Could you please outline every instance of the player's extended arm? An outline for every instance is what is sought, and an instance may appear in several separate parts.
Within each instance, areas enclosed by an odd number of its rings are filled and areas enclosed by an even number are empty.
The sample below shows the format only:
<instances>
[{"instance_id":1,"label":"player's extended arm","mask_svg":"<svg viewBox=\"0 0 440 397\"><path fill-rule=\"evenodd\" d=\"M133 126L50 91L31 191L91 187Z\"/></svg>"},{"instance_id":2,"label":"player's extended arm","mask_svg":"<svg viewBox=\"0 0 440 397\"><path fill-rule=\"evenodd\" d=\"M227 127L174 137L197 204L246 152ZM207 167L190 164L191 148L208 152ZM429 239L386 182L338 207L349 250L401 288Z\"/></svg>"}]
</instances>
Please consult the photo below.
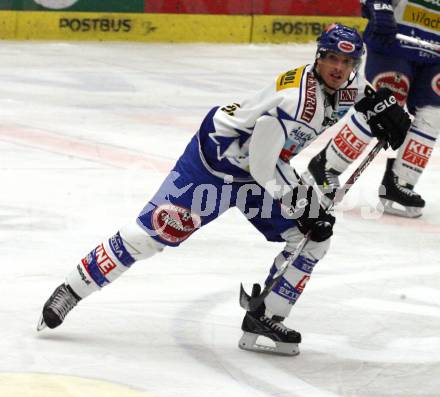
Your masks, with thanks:
<instances>
[{"instance_id":1,"label":"player's extended arm","mask_svg":"<svg viewBox=\"0 0 440 397\"><path fill-rule=\"evenodd\" d=\"M335 218L326 212L320 205L319 197L314 192L313 187L300 184L294 169L287 163L279 162L279 155L285 142L285 125L275 117L269 116L262 116L257 122L251 140L249 148L249 161L251 176L276 199L280 199L285 210L289 215L291 219L295 220L295 224L304 235L308 234L313 241L323 241L331 237Z\"/></svg>"},{"instance_id":2,"label":"player's extended arm","mask_svg":"<svg viewBox=\"0 0 440 397\"><path fill-rule=\"evenodd\" d=\"M278 199L291 190L298 184L298 180L295 175L293 169L289 166L280 166L279 161L279 156L286 139L285 126L276 118L272 116L263 116L258 119L253 132L249 146L249 161L250 173L260 186L266 189L272 197Z\"/></svg>"}]
</instances>

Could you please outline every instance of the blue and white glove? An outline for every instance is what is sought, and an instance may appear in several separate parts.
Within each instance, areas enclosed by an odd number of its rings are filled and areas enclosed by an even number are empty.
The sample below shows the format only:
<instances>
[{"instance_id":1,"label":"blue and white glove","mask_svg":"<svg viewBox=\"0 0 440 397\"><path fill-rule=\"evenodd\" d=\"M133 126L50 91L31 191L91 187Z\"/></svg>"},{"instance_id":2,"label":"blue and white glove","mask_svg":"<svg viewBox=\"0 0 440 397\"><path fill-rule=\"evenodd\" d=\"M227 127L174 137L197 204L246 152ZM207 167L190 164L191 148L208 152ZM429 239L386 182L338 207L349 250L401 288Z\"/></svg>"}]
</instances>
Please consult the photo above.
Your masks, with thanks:
<instances>
[{"instance_id":1,"label":"blue and white glove","mask_svg":"<svg viewBox=\"0 0 440 397\"><path fill-rule=\"evenodd\" d=\"M394 17L394 13L391 0L363 0L363 15L369 19L369 33L372 40L374 40L383 45L389 45L394 42L397 31L397 25Z\"/></svg>"}]
</instances>

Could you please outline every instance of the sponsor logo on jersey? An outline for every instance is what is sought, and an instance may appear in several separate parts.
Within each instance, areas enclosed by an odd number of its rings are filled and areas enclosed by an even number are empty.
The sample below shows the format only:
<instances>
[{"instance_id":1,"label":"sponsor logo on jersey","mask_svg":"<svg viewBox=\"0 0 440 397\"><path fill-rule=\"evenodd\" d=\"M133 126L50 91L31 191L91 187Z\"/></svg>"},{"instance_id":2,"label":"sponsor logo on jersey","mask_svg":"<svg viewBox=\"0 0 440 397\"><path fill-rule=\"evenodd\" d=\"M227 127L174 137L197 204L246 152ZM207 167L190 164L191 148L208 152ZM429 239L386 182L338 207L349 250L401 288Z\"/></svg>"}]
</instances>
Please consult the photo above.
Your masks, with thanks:
<instances>
[{"instance_id":1,"label":"sponsor logo on jersey","mask_svg":"<svg viewBox=\"0 0 440 397\"><path fill-rule=\"evenodd\" d=\"M293 156L301 150L308 141L312 139L309 133L302 130L303 126L299 125L298 127L292 128L288 134L289 137L286 142L281 152L279 157L285 162L289 162Z\"/></svg>"},{"instance_id":2,"label":"sponsor logo on jersey","mask_svg":"<svg viewBox=\"0 0 440 397\"><path fill-rule=\"evenodd\" d=\"M297 145L295 142L294 144L290 144L282 149L279 157L285 162L289 162L293 157L295 153L297 146Z\"/></svg>"},{"instance_id":3,"label":"sponsor logo on jersey","mask_svg":"<svg viewBox=\"0 0 440 397\"><path fill-rule=\"evenodd\" d=\"M383 88L387 88L391 90L399 105L403 107L406 102L407 98L410 87L410 83L408 77L403 74L389 71L378 74L374 79L372 85L377 89Z\"/></svg>"},{"instance_id":4,"label":"sponsor logo on jersey","mask_svg":"<svg viewBox=\"0 0 440 397\"><path fill-rule=\"evenodd\" d=\"M302 66L302 67L289 71L279 76L277 80L276 89L278 91L289 88L297 88L300 86L301 78L303 74L305 67L306 66Z\"/></svg>"},{"instance_id":5,"label":"sponsor logo on jersey","mask_svg":"<svg viewBox=\"0 0 440 397\"><path fill-rule=\"evenodd\" d=\"M344 89L338 90L338 100L339 104L347 105L348 104L350 105L354 103L357 95L358 93L358 89L354 88L350 88L348 89Z\"/></svg>"},{"instance_id":6,"label":"sponsor logo on jersey","mask_svg":"<svg viewBox=\"0 0 440 397\"><path fill-rule=\"evenodd\" d=\"M306 78L306 82L305 97L303 110L300 118L308 123L310 123L314 116L316 111L316 82L312 74L308 73Z\"/></svg>"},{"instance_id":7,"label":"sponsor logo on jersey","mask_svg":"<svg viewBox=\"0 0 440 397\"><path fill-rule=\"evenodd\" d=\"M424 30L429 30L433 32L438 34L440 31L440 16L438 12L428 11L427 9L415 6L408 4L403 14L403 20L409 24L422 28Z\"/></svg>"},{"instance_id":8,"label":"sponsor logo on jersey","mask_svg":"<svg viewBox=\"0 0 440 397\"><path fill-rule=\"evenodd\" d=\"M351 130L348 125L344 125L334 139L334 143L337 147L345 156L351 160L356 160L363 151L367 144L357 137Z\"/></svg>"},{"instance_id":9,"label":"sponsor logo on jersey","mask_svg":"<svg viewBox=\"0 0 440 397\"><path fill-rule=\"evenodd\" d=\"M174 243L180 243L189 237L201 224L201 219L199 215L192 213L189 209L171 204L162 204L153 211L152 218L152 225L160 238L167 242Z\"/></svg>"},{"instance_id":10,"label":"sponsor logo on jersey","mask_svg":"<svg viewBox=\"0 0 440 397\"><path fill-rule=\"evenodd\" d=\"M404 151L403 160L408 162L416 166L421 168L425 168L433 149L433 148L425 145L413 139L411 139L408 143Z\"/></svg>"},{"instance_id":11,"label":"sponsor logo on jersey","mask_svg":"<svg viewBox=\"0 0 440 397\"><path fill-rule=\"evenodd\" d=\"M338 49L345 53L350 53L354 51L355 49L355 47L353 43L346 41L339 41L337 45Z\"/></svg>"},{"instance_id":12,"label":"sponsor logo on jersey","mask_svg":"<svg viewBox=\"0 0 440 397\"><path fill-rule=\"evenodd\" d=\"M439 96L440 96L440 73L436 75L435 75L432 80L431 83L432 90Z\"/></svg>"}]
</instances>

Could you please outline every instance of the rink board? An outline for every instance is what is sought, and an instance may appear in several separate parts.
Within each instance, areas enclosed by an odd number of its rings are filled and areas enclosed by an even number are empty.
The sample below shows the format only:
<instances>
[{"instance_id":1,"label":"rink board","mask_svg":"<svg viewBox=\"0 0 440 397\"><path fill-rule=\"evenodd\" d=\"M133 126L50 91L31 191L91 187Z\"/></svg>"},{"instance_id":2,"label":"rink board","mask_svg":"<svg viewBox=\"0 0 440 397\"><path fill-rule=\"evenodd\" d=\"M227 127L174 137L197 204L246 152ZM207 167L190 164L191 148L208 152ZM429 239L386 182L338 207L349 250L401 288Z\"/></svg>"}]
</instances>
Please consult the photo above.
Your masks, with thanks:
<instances>
[{"instance_id":1,"label":"rink board","mask_svg":"<svg viewBox=\"0 0 440 397\"><path fill-rule=\"evenodd\" d=\"M291 42L304 43L315 39L327 25L336 21L363 30L366 21L357 17L345 17L238 15L157 14L119 13L86 13L64 12L17 12L5 11L0 13L0 39L39 40L95 40L157 42L207 42L230 43L284 43Z\"/></svg>"}]
</instances>

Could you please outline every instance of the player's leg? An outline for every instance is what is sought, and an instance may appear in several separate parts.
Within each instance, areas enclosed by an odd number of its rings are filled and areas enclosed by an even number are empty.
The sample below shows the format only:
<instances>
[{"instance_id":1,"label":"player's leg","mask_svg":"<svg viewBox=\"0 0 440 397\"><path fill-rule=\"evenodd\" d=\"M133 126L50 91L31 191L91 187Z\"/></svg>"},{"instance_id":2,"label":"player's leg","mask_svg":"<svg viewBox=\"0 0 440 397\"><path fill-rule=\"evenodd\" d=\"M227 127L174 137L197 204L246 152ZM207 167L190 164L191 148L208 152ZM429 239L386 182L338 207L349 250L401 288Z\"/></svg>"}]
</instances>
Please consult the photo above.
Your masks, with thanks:
<instances>
[{"instance_id":1,"label":"player's leg","mask_svg":"<svg viewBox=\"0 0 440 397\"><path fill-rule=\"evenodd\" d=\"M244 333L239 343L239 347L246 350L263 351L269 351L279 354L294 355L299 353L298 345L301 341L301 335L294 330L290 329L283 324L284 319L288 317L293 306L302 293L316 263L323 258L329 247L330 239L320 242L309 241L296 259L289 267L281 280L268 295L261 306L255 312L247 312L243 320L242 327ZM265 283L270 283L274 274L294 251L304 236L296 227L294 221L285 218L281 213L280 206L274 201L270 212L271 216L267 217L267 207L270 201L266 199L261 200L257 197L253 197L248 201L248 205L262 210L258 214L249 220L269 241L286 242L284 249L275 258ZM275 348L257 343L257 339L262 336L270 339L276 344ZM259 294L259 284L253 288L253 294Z\"/></svg>"},{"instance_id":2,"label":"player's leg","mask_svg":"<svg viewBox=\"0 0 440 397\"><path fill-rule=\"evenodd\" d=\"M57 287L45 304L37 329L40 330L46 327L54 328L60 325L68 313L83 299L119 278L135 261L148 258L163 250L164 246L151 238L134 222L122 228L117 233L101 243L79 262L75 268L67 275L64 283Z\"/></svg>"},{"instance_id":3,"label":"player's leg","mask_svg":"<svg viewBox=\"0 0 440 397\"><path fill-rule=\"evenodd\" d=\"M308 184L317 186L324 194L333 199L337 188L340 186L339 177L348 167L352 163L360 156L373 138L372 134L368 129L364 128L352 117L342 119L326 130L333 137L323 150L313 157L309 163L307 171L301 176Z\"/></svg>"},{"instance_id":4,"label":"player's leg","mask_svg":"<svg viewBox=\"0 0 440 397\"><path fill-rule=\"evenodd\" d=\"M421 196L414 191L414 187L425 169L434 147L440 128L440 65L424 65L415 68L414 81L408 99L408 108L415 116L405 141L397 153L395 159L388 159L387 166L379 195L387 213L408 217L416 217L421 216L425 202Z\"/></svg>"},{"instance_id":5,"label":"player's leg","mask_svg":"<svg viewBox=\"0 0 440 397\"><path fill-rule=\"evenodd\" d=\"M117 233L94 248L66 277L66 281L57 288L44 306L42 316L38 326L39 330L45 327L54 328L61 324L68 313L81 300L115 281L137 261L149 258L162 250L167 246L178 246L200 227L208 223L229 207L234 202L218 205L223 191L223 181L207 172L197 155L199 146L194 138L158 191L148 203L135 222L121 228Z\"/></svg>"}]
</instances>

